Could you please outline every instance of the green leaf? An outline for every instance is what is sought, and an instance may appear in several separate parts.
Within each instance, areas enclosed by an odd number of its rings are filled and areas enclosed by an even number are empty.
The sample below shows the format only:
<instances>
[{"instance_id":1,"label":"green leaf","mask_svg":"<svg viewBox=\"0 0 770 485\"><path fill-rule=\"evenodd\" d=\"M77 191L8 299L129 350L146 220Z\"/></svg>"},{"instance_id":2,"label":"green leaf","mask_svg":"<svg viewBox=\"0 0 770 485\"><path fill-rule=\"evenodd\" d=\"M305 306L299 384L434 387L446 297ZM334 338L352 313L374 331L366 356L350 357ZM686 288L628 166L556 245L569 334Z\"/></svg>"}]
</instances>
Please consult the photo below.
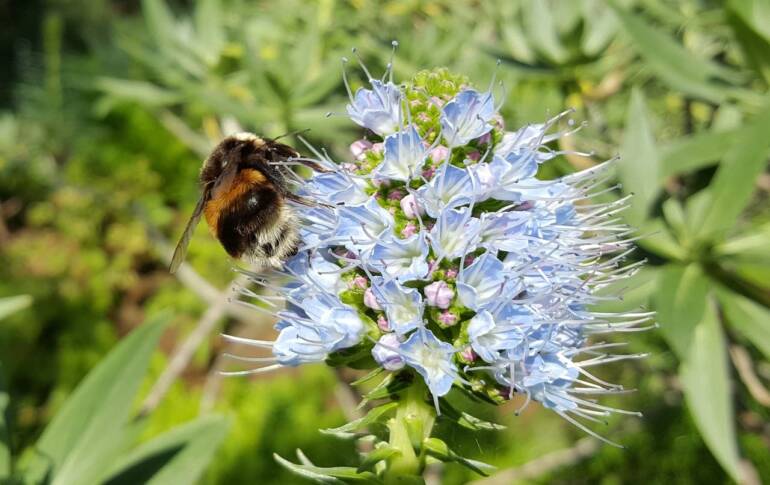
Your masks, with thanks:
<instances>
[{"instance_id":1,"label":"green leaf","mask_svg":"<svg viewBox=\"0 0 770 485\"><path fill-rule=\"evenodd\" d=\"M151 82L126 80L103 77L97 79L94 83L95 88L122 100L134 102L142 104L148 107L159 107L171 105L181 101L182 99L178 93L159 87Z\"/></svg>"},{"instance_id":2,"label":"green leaf","mask_svg":"<svg viewBox=\"0 0 770 485\"><path fill-rule=\"evenodd\" d=\"M688 137L683 137L661 148L660 160L660 171L659 176L661 181L668 177L695 170L717 163L727 152L737 135L737 131L719 132L710 131L695 134Z\"/></svg>"},{"instance_id":3,"label":"green leaf","mask_svg":"<svg viewBox=\"0 0 770 485\"><path fill-rule=\"evenodd\" d=\"M54 469L54 485L93 483L106 472L124 442L124 426L128 419L139 387L147 369L149 361L168 320L168 315L163 315L139 327L123 340L86 377L78 386L46 428L37 445L37 449L52 462Z\"/></svg>"},{"instance_id":4,"label":"green leaf","mask_svg":"<svg viewBox=\"0 0 770 485\"><path fill-rule=\"evenodd\" d=\"M688 257L685 250L671 233L668 228L661 219L654 219L638 225L638 232L645 236L637 242L643 248L665 258L672 260L684 260Z\"/></svg>"},{"instance_id":5,"label":"green leaf","mask_svg":"<svg viewBox=\"0 0 770 485\"><path fill-rule=\"evenodd\" d=\"M487 430L502 430L507 428L502 425L486 421L475 417L465 412L458 410L449 404L449 402L445 399L441 398L439 401L439 407L441 410L441 414L438 419L450 421L460 426L474 431Z\"/></svg>"},{"instance_id":6,"label":"green leaf","mask_svg":"<svg viewBox=\"0 0 770 485\"><path fill-rule=\"evenodd\" d=\"M631 224L637 225L647 219L650 207L658 193L660 185L658 173L659 160L652 131L648 118L643 94L637 87L632 90L621 151L621 158L619 162L618 173L624 192L635 194L626 212L626 216Z\"/></svg>"},{"instance_id":7,"label":"green leaf","mask_svg":"<svg viewBox=\"0 0 770 485\"><path fill-rule=\"evenodd\" d=\"M709 286L708 279L698 264L693 263L686 266L676 265L669 265L660 271L658 277L658 290L654 298L654 303L662 333L681 361L687 356L693 340L695 327L702 319Z\"/></svg>"},{"instance_id":8,"label":"green leaf","mask_svg":"<svg viewBox=\"0 0 770 485\"><path fill-rule=\"evenodd\" d=\"M523 4L524 25L528 39L536 50L549 60L557 64L563 63L569 55L560 42L552 11L546 3L541 0L529 0Z\"/></svg>"},{"instance_id":9,"label":"green leaf","mask_svg":"<svg viewBox=\"0 0 770 485\"><path fill-rule=\"evenodd\" d=\"M384 415L399 406L397 402L390 402L372 409L363 417L352 421L340 427L328 429L321 429L321 433L333 435L342 438L350 438L355 436L354 431L364 428L380 420Z\"/></svg>"},{"instance_id":10,"label":"green leaf","mask_svg":"<svg viewBox=\"0 0 770 485\"><path fill-rule=\"evenodd\" d=\"M657 267L648 265L643 267L635 274L627 278L615 282L598 290L597 295L604 297L617 297L617 295L622 295L622 299L613 298L612 300L605 300L592 307L595 311L604 312L623 312L638 309L641 307L648 307L651 297L658 288L658 271Z\"/></svg>"},{"instance_id":11,"label":"green leaf","mask_svg":"<svg viewBox=\"0 0 770 485\"><path fill-rule=\"evenodd\" d=\"M764 354L766 358L770 361L770 309L725 288L717 287L717 296L723 312L731 327L735 328Z\"/></svg>"},{"instance_id":12,"label":"green leaf","mask_svg":"<svg viewBox=\"0 0 770 485\"><path fill-rule=\"evenodd\" d=\"M763 37L766 41L770 42L770 3L765 0L729 0L728 4L732 11L736 13L740 18L758 34Z\"/></svg>"},{"instance_id":13,"label":"green leaf","mask_svg":"<svg viewBox=\"0 0 770 485\"><path fill-rule=\"evenodd\" d=\"M226 38L222 18L222 8L219 0L201 0L197 5L195 9L195 18L196 32L199 38L199 44L204 51L207 63L212 65L218 61L221 52L225 44Z\"/></svg>"},{"instance_id":14,"label":"green leaf","mask_svg":"<svg viewBox=\"0 0 770 485\"><path fill-rule=\"evenodd\" d=\"M228 423L226 418L219 416L206 416L173 429L143 444L134 450L119 463L106 481L104 485L130 485L138 483L145 483L155 485L173 485L179 483L196 483L208 465L227 433Z\"/></svg>"},{"instance_id":15,"label":"green leaf","mask_svg":"<svg viewBox=\"0 0 770 485\"><path fill-rule=\"evenodd\" d=\"M726 154L717 172L708 189L710 200L703 216L695 222L699 229L698 236L703 240L712 240L730 229L748 203L755 189L754 183L759 174L765 169L770 148L770 109L765 109L760 115L742 130Z\"/></svg>"},{"instance_id":16,"label":"green leaf","mask_svg":"<svg viewBox=\"0 0 770 485\"><path fill-rule=\"evenodd\" d=\"M374 484L378 484L382 483L375 474L367 471L359 472L354 467L318 467L313 465L308 462L304 464L295 464L283 458L278 454L274 454L274 459L281 465L290 471L304 478L321 483L325 483L342 484L346 482L360 482ZM300 450L296 450L300 461L305 461L306 459Z\"/></svg>"},{"instance_id":17,"label":"green leaf","mask_svg":"<svg viewBox=\"0 0 770 485\"><path fill-rule=\"evenodd\" d=\"M752 27L753 17L746 18L739 14L735 15L728 15L728 24L731 25L736 39L741 47L750 66L755 69L760 76L764 79L766 83L770 84L770 42L760 34L758 29Z\"/></svg>"},{"instance_id":18,"label":"green leaf","mask_svg":"<svg viewBox=\"0 0 770 485\"><path fill-rule=\"evenodd\" d=\"M624 31L632 40L632 45L644 59L649 67L664 81L675 89L712 102L721 103L726 97L726 91L713 81L716 77L729 81L737 81L735 73L704 59L699 58L687 50L667 34L652 26L642 17L619 6L616 0L606 0L618 16Z\"/></svg>"},{"instance_id":19,"label":"green leaf","mask_svg":"<svg viewBox=\"0 0 770 485\"><path fill-rule=\"evenodd\" d=\"M738 236L718 245L714 249L715 253L723 257L735 258L743 261L747 261L770 264L770 221L757 227L752 228Z\"/></svg>"},{"instance_id":20,"label":"green leaf","mask_svg":"<svg viewBox=\"0 0 770 485\"><path fill-rule=\"evenodd\" d=\"M466 458L459 455L452 451L445 442L437 438L429 438L423 441L423 447L428 454L444 462L456 462L484 476L489 476L490 473L495 471L496 467L479 461Z\"/></svg>"},{"instance_id":21,"label":"green leaf","mask_svg":"<svg viewBox=\"0 0 770 485\"><path fill-rule=\"evenodd\" d=\"M376 449L364 456L362 461L357 470L358 472L373 471L376 464L382 461L387 460L401 453L398 449L392 447L385 443L381 443L382 446L377 447Z\"/></svg>"},{"instance_id":22,"label":"green leaf","mask_svg":"<svg viewBox=\"0 0 770 485\"><path fill-rule=\"evenodd\" d=\"M18 296L0 298L0 320L27 307L31 304L32 300L31 296L27 295L22 295Z\"/></svg>"},{"instance_id":23,"label":"green leaf","mask_svg":"<svg viewBox=\"0 0 770 485\"><path fill-rule=\"evenodd\" d=\"M737 445L732 398L725 338L718 319L716 305L711 297L704 302L700 303L705 307L700 313L701 319L694 328L692 340L680 369L680 377L685 397L695 423L707 445L716 459L736 482L741 482L739 468L740 459Z\"/></svg>"},{"instance_id":24,"label":"green leaf","mask_svg":"<svg viewBox=\"0 0 770 485\"><path fill-rule=\"evenodd\" d=\"M2 363L0 361L0 483L5 483L5 480L10 478L13 471L13 460L10 438L10 396L6 388L5 375Z\"/></svg>"}]
</instances>

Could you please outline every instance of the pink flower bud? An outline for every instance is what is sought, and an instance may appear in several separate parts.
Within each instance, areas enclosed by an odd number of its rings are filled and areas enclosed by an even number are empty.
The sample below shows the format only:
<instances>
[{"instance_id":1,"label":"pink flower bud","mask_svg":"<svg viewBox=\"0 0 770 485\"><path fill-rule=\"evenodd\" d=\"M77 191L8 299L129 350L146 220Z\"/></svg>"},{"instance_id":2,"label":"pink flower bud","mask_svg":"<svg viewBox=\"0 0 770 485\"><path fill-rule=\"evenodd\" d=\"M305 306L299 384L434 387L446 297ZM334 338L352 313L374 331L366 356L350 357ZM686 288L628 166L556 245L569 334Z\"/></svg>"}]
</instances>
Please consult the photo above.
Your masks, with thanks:
<instances>
[{"instance_id":1,"label":"pink flower bud","mask_svg":"<svg viewBox=\"0 0 770 485\"><path fill-rule=\"evenodd\" d=\"M410 222L402 229L401 233L402 237L407 238L413 235L418 232L418 229L416 225Z\"/></svg>"},{"instance_id":2,"label":"pink flower bud","mask_svg":"<svg viewBox=\"0 0 770 485\"><path fill-rule=\"evenodd\" d=\"M383 153L384 149L384 144L380 142L371 145L371 151L374 153L379 154Z\"/></svg>"},{"instance_id":3,"label":"pink flower bud","mask_svg":"<svg viewBox=\"0 0 770 485\"><path fill-rule=\"evenodd\" d=\"M430 151L429 156L433 161L435 163L442 162L448 158L450 153L450 149L442 145L438 145Z\"/></svg>"},{"instance_id":4,"label":"pink flower bud","mask_svg":"<svg viewBox=\"0 0 770 485\"><path fill-rule=\"evenodd\" d=\"M350 172L356 171L359 167L353 163L347 162L343 162L345 163L340 164L341 169Z\"/></svg>"},{"instance_id":5,"label":"pink flower bud","mask_svg":"<svg viewBox=\"0 0 770 485\"><path fill-rule=\"evenodd\" d=\"M445 326L451 326L458 322L457 321L458 317L450 311L445 311L440 314L438 318L439 322Z\"/></svg>"},{"instance_id":6,"label":"pink flower bud","mask_svg":"<svg viewBox=\"0 0 770 485\"><path fill-rule=\"evenodd\" d=\"M404 195L403 191L396 189L391 191L390 191L387 196L388 200L401 200L404 196Z\"/></svg>"},{"instance_id":7,"label":"pink flower bud","mask_svg":"<svg viewBox=\"0 0 770 485\"><path fill-rule=\"evenodd\" d=\"M467 154L467 158L475 162L478 162L480 159L480 154L478 151L474 150L475 151L470 152Z\"/></svg>"},{"instance_id":8,"label":"pink flower bud","mask_svg":"<svg viewBox=\"0 0 770 485\"><path fill-rule=\"evenodd\" d=\"M477 357L476 353L474 352L470 346L468 346L462 350L460 354L460 356L465 362L469 362L470 363L475 361Z\"/></svg>"},{"instance_id":9,"label":"pink flower bud","mask_svg":"<svg viewBox=\"0 0 770 485\"><path fill-rule=\"evenodd\" d=\"M444 100L443 100L440 98L432 95L431 100L437 107L442 107L444 104Z\"/></svg>"},{"instance_id":10,"label":"pink flower bud","mask_svg":"<svg viewBox=\"0 0 770 485\"><path fill-rule=\"evenodd\" d=\"M433 176L435 173L435 168L431 167L427 168L428 169L423 170L422 175L425 179L429 181Z\"/></svg>"},{"instance_id":11,"label":"pink flower bud","mask_svg":"<svg viewBox=\"0 0 770 485\"><path fill-rule=\"evenodd\" d=\"M469 255L465 257L464 261L464 265L467 266L471 265L475 259L475 256L471 255Z\"/></svg>"},{"instance_id":12,"label":"pink flower bud","mask_svg":"<svg viewBox=\"0 0 770 485\"><path fill-rule=\"evenodd\" d=\"M363 139L353 142L350 146L350 150L352 155L357 159L363 159L366 151L372 148L372 144L370 141Z\"/></svg>"},{"instance_id":13,"label":"pink flower bud","mask_svg":"<svg viewBox=\"0 0 770 485\"><path fill-rule=\"evenodd\" d=\"M356 275L351 282L352 287L356 287L362 289L366 289L368 286L368 279L365 277L360 275Z\"/></svg>"},{"instance_id":14,"label":"pink flower bud","mask_svg":"<svg viewBox=\"0 0 770 485\"><path fill-rule=\"evenodd\" d=\"M403 211L405 216L410 219L415 219L418 215L422 215L424 212L417 202L413 194L409 194L400 199L400 205Z\"/></svg>"},{"instance_id":15,"label":"pink flower bud","mask_svg":"<svg viewBox=\"0 0 770 485\"><path fill-rule=\"evenodd\" d=\"M449 268L445 273L447 279L454 279L457 277L458 273L459 272L455 269L453 268Z\"/></svg>"},{"instance_id":16,"label":"pink flower bud","mask_svg":"<svg viewBox=\"0 0 770 485\"><path fill-rule=\"evenodd\" d=\"M428 305L444 309L449 307L454 296L454 291L443 281L438 281L427 285L424 289L424 291Z\"/></svg>"},{"instance_id":17,"label":"pink flower bud","mask_svg":"<svg viewBox=\"0 0 770 485\"><path fill-rule=\"evenodd\" d=\"M491 141L491 132L487 132L487 133L478 138L477 141L480 144L489 144Z\"/></svg>"},{"instance_id":18,"label":"pink flower bud","mask_svg":"<svg viewBox=\"0 0 770 485\"><path fill-rule=\"evenodd\" d=\"M373 292L371 287L367 288L364 294L364 304L369 308L376 310L382 310L382 308L378 302Z\"/></svg>"},{"instance_id":19,"label":"pink flower bud","mask_svg":"<svg viewBox=\"0 0 770 485\"><path fill-rule=\"evenodd\" d=\"M388 332L391 331L390 325L388 321L383 315L379 315L377 319L377 322L378 328L384 332Z\"/></svg>"}]
</instances>

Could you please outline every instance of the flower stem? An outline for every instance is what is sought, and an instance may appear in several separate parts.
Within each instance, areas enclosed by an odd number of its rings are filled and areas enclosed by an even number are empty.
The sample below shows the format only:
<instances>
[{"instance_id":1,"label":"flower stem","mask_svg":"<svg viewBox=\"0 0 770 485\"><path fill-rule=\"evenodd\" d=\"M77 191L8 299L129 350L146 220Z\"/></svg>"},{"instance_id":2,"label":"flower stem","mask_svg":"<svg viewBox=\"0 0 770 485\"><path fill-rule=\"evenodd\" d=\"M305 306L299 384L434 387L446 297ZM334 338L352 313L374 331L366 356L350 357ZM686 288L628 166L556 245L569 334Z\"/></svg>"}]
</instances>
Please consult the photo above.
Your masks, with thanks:
<instances>
[{"instance_id":1,"label":"flower stem","mask_svg":"<svg viewBox=\"0 0 770 485\"><path fill-rule=\"evenodd\" d=\"M426 389L421 380L417 379L401 396L395 417L390 420L388 424L390 434L389 445L401 452L388 461L388 468L385 474L385 483L389 485L396 484L402 485L424 483L421 475L425 466L425 453L421 451L423 441L430 437L435 419L435 410L425 400Z\"/></svg>"}]
</instances>

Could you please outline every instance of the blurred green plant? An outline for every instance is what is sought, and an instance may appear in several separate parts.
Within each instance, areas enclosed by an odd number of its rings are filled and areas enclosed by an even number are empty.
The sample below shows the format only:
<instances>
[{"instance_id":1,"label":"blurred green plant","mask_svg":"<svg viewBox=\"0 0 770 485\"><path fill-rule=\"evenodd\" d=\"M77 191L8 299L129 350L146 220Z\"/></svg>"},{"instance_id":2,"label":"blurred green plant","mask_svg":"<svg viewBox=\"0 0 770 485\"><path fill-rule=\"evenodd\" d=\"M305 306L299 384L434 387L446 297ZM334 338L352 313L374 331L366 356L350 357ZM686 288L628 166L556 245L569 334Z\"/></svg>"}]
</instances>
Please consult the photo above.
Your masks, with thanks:
<instances>
[{"instance_id":1,"label":"blurred green plant","mask_svg":"<svg viewBox=\"0 0 770 485\"><path fill-rule=\"evenodd\" d=\"M575 147L610 157L621 141L625 163L619 174L625 193L635 192L637 204L628 216L646 225L639 246L653 266L628 284L625 306L648 302L658 310L662 329L635 340L636 351L653 351L656 356L618 378L628 384L644 374L637 400L647 416L639 429L615 429L615 439L629 445L625 453L602 449L586 463L543 479L555 483L596 482L730 481L704 453L693 425L730 476L739 477L742 457L753 461L761 480L770 479L766 458L770 413L761 393L770 381L770 332L767 328L770 282L767 152L761 152L770 77L768 10L763 0L549 1L546 21L538 12L543 6L528 0L471 2L382 0L255 2L229 0L186 3L147 1L141 11L131 3L92 0L83 4L50 0L35 12L42 52L20 50L13 103L0 117L0 295L31 294L35 304L2 320L0 346L18 420L12 434L18 447L30 445L53 409L117 339L158 307L174 308L182 335L206 305L168 276L148 233L148 226L170 236L178 233L197 196L194 181L202 156L225 131L244 128L273 136L311 127L310 139L346 157L344 140L353 139L327 111L341 111L345 94L338 74L340 57L357 45L367 61L382 67L388 59L375 59L394 38L401 42L395 70L402 77L429 66L446 65L482 83L489 78L496 56L504 60L497 75L506 85L505 117L521 124L573 105L590 124L573 138ZM261 428L267 421L288 422L318 463L351 450L315 432L312 413L322 414L331 428L342 420L321 405L300 409L288 403L306 398L318 403L332 400L328 374L278 377L275 382L230 381L218 399L220 410L231 409L244 428ZM525 463L558 446L567 446L576 435L555 421L529 416L501 418L508 430L480 441L499 468ZM226 445L205 480L212 483L282 480L267 450L291 455L287 442L252 441L245 431ZM213 366L210 355L220 350L212 338L152 418L152 434L169 428L198 397L199 375ZM203 276L223 286L229 278L227 261L211 238L196 237L188 259ZM449 464L443 472L444 483L466 483L474 474ZM555 161L555 176L589 161L572 156ZM481 456L471 435L456 439L464 456ZM681 410L680 389L684 394L692 420Z\"/></svg>"},{"instance_id":2,"label":"blurred green plant","mask_svg":"<svg viewBox=\"0 0 770 485\"><path fill-rule=\"evenodd\" d=\"M202 473L226 434L227 421L217 416L202 417L138 445L135 441L147 419L141 416L132 417L132 406L154 350L166 325L168 317L159 317L142 326L121 342L81 383L50 422L35 445L19 457L12 448L8 433L8 395L4 387L0 388L0 409L4 418L0 427L0 479L5 483L49 483L58 485L88 483L131 484L136 483L193 483Z\"/></svg>"}]
</instances>

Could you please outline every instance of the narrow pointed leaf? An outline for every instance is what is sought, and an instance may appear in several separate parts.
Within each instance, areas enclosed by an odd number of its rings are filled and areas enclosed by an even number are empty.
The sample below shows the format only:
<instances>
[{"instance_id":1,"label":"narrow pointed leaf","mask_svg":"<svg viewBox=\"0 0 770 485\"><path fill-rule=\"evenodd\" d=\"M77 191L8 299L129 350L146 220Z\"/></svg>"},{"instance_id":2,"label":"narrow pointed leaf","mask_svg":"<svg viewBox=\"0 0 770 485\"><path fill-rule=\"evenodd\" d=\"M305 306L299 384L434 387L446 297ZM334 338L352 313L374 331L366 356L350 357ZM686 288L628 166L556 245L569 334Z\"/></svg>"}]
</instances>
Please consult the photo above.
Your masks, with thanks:
<instances>
[{"instance_id":1,"label":"narrow pointed leaf","mask_svg":"<svg viewBox=\"0 0 770 485\"><path fill-rule=\"evenodd\" d=\"M164 315L136 329L102 360L96 368L89 373L67 400L48 426L38 442L37 449L52 462L55 472L53 485L76 484L88 482L104 474L123 443L123 428L128 420L138 390L151 358L168 318Z\"/></svg>"},{"instance_id":2,"label":"narrow pointed leaf","mask_svg":"<svg viewBox=\"0 0 770 485\"><path fill-rule=\"evenodd\" d=\"M725 338L718 319L716 305L712 298L708 298L704 305L704 310L693 332L693 337L680 370L680 378L687 403L696 425L709 449L728 474L737 482L741 482L739 468L740 459L736 439L732 391L730 383L727 353Z\"/></svg>"},{"instance_id":3,"label":"narrow pointed leaf","mask_svg":"<svg viewBox=\"0 0 770 485\"><path fill-rule=\"evenodd\" d=\"M686 266L676 265L669 265L659 272L657 293L654 297L655 308L663 335L681 361L686 357L693 344L694 332L697 325L702 320L709 286L707 277L698 264L691 264Z\"/></svg>"},{"instance_id":4,"label":"narrow pointed leaf","mask_svg":"<svg viewBox=\"0 0 770 485\"><path fill-rule=\"evenodd\" d=\"M228 426L227 420L220 416L206 416L173 429L143 444L123 459L109 479L105 480L105 485L129 485L139 483L145 483L153 485L173 485L179 483L196 483L206 468L225 437Z\"/></svg>"},{"instance_id":5,"label":"narrow pointed leaf","mask_svg":"<svg viewBox=\"0 0 770 485\"><path fill-rule=\"evenodd\" d=\"M489 476L489 474L495 471L496 467L479 461L466 458L459 455L452 451L445 442L437 438L428 438L423 442L423 446L428 454L444 462L455 462L464 466L484 476Z\"/></svg>"},{"instance_id":6,"label":"narrow pointed leaf","mask_svg":"<svg viewBox=\"0 0 770 485\"><path fill-rule=\"evenodd\" d=\"M762 113L742 130L726 154L717 172L708 189L709 201L703 215L696 223L699 228L698 236L704 240L712 240L732 228L740 214L749 202L755 190L755 180L765 168L770 154L770 109L765 109Z\"/></svg>"},{"instance_id":7,"label":"narrow pointed leaf","mask_svg":"<svg viewBox=\"0 0 770 485\"><path fill-rule=\"evenodd\" d=\"M723 312L731 327L736 329L770 360L770 309L725 288L718 287L717 296Z\"/></svg>"},{"instance_id":8,"label":"narrow pointed leaf","mask_svg":"<svg viewBox=\"0 0 770 485\"><path fill-rule=\"evenodd\" d=\"M652 26L641 16L634 14L619 6L616 0L606 0L618 16L624 31L632 40L632 45L644 59L649 67L664 81L674 88L684 92L720 104L726 97L726 91L713 80L719 78L735 81L737 76L733 73L707 60L699 58L687 50L667 34Z\"/></svg>"},{"instance_id":9,"label":"narrow pointed leaf","mask_svg":"<svg viewBox=\"0 0 770 485\"><path fill-rule=\"evenodd\" d=\"M753 227L740 235L721 244L715 248L715 252L721 256L725 257L754 262L770 263L770 221L757 227Z\"/></svg>"},{"instance_id":10,"label":"narrow pointed leaf","mask_svg":"<svg viewBox=\"0 0 770 485\"><path fill-rule=\"evenodd\" d=\"M382 482L372 472L358 472L354 467L319 467L311 465L300 464L296 464L289 461L274 453L274 459L281 465L290 471L300 476L314 481L320 483L328 483L339 484L351 482L358 482L372 484L378 484Z\"/></svg>"},{"instance_id":11,"label":"narrow pointed leaf","mask_svg":"<svg viewBox=\"0 0 770 485\"><path fill-rule=\"evenodd\" d=\"M648 218L649 209L659 190L659 158L647 113L644 97L640 90L634 89L632 93L628 113L618 169L618 174L625 193L633 193L634 196L627 211L627 217L632 224L639 224Z\"/></svg>"},{"instance_id":12,"label":"narrow pointed leaf","mask_svg":"<svg viewBox=\"0 0 770 485\"><path fill-rule=\"evenodd\" d=\"M696 170L717 163L727 152L737 135L737 131L717 132L710 131L695 134L691 136L680 138L665 147L661 147L659 176L661 181L668 177Z\"/></svg>"},{"instance_id":13,"label":"narrow pointed leaf","mask_svg":"<svg viewBox=\"0 0 770 485\"><path fill-rule=\"evenodd\" d=\"M448 401L443 398L439 400L439 405L441 412L439 419L450 421L460 426L474 431L485 430L502 430L507 428L505 426L483 420L475 417L465 412L460 411L450 405Z\"/></svg>"},{"instance_id":14,"label":"narrow pointed leaf","mask_svg":"<svg viewBox=\"0 0 770 485\"><path fill-rule=\"evenodd\" d=\"M399 450L388 445L384 445L377 448L371 452L365 455L357 470L359 472L372 471L377 463L381 462L401 453Z\"/></svg>"},{"instance_id":15,"label":"narrow pointed leaf","mask_svg":"<svg viewBox=\"0 0 770 485\"><path fill-rule=\"evenodd\" d=\"M357 419L337 428L323 429L320 431L325 434L329 434L344 438L348 438L356 436L353 432L364 428L373 423L377 422L386 414L398 406L398 402L392 402L374 408L367 413L364 417Z\"/></svg>"}]
</instances>

